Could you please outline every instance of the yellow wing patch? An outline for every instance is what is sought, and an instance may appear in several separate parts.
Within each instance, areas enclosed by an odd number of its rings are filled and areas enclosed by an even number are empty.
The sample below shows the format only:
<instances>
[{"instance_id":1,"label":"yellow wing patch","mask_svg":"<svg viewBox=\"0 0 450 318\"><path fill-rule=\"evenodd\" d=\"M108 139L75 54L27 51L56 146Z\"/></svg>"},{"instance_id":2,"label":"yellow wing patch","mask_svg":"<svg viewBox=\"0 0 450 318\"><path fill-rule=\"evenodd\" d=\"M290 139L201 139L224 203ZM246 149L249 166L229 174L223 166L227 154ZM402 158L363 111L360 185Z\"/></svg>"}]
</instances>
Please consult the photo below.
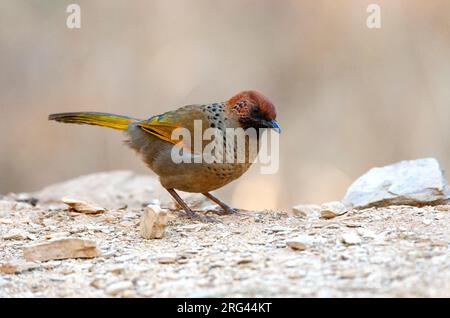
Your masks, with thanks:
<instances>
[{"instance_id":1,"label":"yellow wing patch","mask_svg":"<svg viewBox=\"0 0 450 318\"><path fill-rule=\"evenodd\" d=\"M167 124L156 124L148 123L142 122L144 123L138 123L138 127L139 126L145 131L161 139L174 144L178 143L179 142L171 139L171 138L173 130L180 127L179 125Z\"/></svg>"},{"instance_id":2,"label":"yellow wing patch","mask_svg":"<svg viewBox=\"0 0 450 318\"><path fill-rule=\"evenodd\" d=\"M138 125L140 127L145 131L161 139L170 143L175 144L179 142L171 138L173 130L182 126L178 124L170 122L170 116L166 114L156 116L152 117L148 120L139 122Z\"/></svg>"}]
</instances>

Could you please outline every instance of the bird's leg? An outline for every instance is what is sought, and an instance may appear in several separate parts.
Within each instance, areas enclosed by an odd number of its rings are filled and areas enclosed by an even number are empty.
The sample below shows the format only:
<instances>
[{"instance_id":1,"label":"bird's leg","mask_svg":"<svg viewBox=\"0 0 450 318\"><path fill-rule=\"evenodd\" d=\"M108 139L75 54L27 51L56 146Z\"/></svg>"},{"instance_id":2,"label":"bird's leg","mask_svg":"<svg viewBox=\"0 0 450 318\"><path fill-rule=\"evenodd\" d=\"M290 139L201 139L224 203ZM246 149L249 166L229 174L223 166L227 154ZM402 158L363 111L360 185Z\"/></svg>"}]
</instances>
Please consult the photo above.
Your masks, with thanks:
<instances>
[{"instance_id":1,"label":"bird's leg","mask_svg":"<svg viewBox=\"0 0 450 318\"><path fill-rule=\"evenodd\" d=\"M212 222L217 221L217 220L211 217L205 216L201 216L191 210L189 207L177 193L174 189L166 189L169 193L184 210L188 216L189 217L193 219L196 219L205 222Z\"/></svg>"},{"instance_id":2,"label":"bird's leg","mask_svg":"<svg viewBox=\"0 0 450 318\"><path fill-rule=\"evenodd\" d=\"M212 193L204 192L206 193L201 193L209 199L217 204L224 210L224 214L235 214L237 213L236 209L233 208L229 206L216 197L211 194Z\"/></svg>"}]
</instances>

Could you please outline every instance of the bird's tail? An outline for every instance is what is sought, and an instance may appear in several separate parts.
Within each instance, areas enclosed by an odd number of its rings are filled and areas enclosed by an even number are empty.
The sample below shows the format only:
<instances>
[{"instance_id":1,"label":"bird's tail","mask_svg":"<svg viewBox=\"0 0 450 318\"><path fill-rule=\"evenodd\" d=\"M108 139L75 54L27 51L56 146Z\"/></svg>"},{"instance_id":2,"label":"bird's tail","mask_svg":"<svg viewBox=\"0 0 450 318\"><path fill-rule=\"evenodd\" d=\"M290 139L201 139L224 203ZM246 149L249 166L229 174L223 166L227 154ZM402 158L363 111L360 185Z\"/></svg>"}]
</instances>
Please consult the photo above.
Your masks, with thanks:
<instances>
[{"instance_id":1,"label":"bird's tail","mask_svg":"<svg viewBox=\"0 0 450 318\"><path fill-rule=\"evenodd\" d=\"M54 120L60 122L69 123L86 124L107 127L120 130L124 130L128 128L128 124L137 121L136 119L130 117L112 114L95 112L71 112L69 113L61 113L53 114L49 115L49 120Z\"/></svg>"}]
</instances>

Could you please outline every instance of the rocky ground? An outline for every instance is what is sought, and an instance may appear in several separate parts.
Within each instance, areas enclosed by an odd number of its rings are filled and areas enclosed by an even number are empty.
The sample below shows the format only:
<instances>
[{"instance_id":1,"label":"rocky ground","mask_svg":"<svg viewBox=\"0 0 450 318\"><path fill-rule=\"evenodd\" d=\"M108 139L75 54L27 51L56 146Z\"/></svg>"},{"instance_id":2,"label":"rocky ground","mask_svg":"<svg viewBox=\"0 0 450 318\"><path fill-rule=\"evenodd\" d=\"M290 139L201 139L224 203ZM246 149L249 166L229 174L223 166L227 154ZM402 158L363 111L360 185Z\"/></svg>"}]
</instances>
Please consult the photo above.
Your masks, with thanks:
<instances>
[{"instance_id":1,"label":"rocky ground","mask_svg":"<svg viewBox=\"0 0 450 318\"><path fill-rule=\"evenodd\" d=\"M189 220L173 209L163 238L146 240L140 236L139 225L144 197L169 208L173 208L147 178L135 176L127 171L85 177L54 186L32 195L8 195L0 199L0 297L305 297L450 297L450 205L414 207L408 206L393 206L350 211L331 218L323 218L313 209L304 213L285 211L243 211L239 216L216 216L220 223L202 223ZM23 248L45 242L51 242L62 238L76 238L93 241L97 245L99 257L41 261L28 261L24 259ZM108 210L97 214L88 214L71 211L60 201L62 196L74 196L93 201ZM141 182L149 187L137 193L131 190ZM206 211L203 202L197 203L198 209Z\"/></svg>"}]
</instances>

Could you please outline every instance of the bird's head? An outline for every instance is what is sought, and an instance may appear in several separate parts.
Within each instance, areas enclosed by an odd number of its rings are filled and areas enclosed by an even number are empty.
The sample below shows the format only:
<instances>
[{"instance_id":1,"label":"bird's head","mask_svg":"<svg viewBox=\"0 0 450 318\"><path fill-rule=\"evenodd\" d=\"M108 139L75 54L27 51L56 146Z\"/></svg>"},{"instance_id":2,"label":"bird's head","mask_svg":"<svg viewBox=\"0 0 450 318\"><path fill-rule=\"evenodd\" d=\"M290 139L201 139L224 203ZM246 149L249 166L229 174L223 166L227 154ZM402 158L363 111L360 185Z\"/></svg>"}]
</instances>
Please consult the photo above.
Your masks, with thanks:
<instances>
[{"instance_id":1,"label":"bird's head","mask_svg":"<svg viewBox=\"0 0 450 318\"><path fill-rule=\"evenodd\" d=\"M257 129L262 128L273 128L280 131L280 127L276 120L276 111L275 107L265 96L258 92L253 90L240 92L232 97L226 103L229 112L238 122L241 127L245 129L249 128L253 128Z\"/></svg>"}]
</instances>

